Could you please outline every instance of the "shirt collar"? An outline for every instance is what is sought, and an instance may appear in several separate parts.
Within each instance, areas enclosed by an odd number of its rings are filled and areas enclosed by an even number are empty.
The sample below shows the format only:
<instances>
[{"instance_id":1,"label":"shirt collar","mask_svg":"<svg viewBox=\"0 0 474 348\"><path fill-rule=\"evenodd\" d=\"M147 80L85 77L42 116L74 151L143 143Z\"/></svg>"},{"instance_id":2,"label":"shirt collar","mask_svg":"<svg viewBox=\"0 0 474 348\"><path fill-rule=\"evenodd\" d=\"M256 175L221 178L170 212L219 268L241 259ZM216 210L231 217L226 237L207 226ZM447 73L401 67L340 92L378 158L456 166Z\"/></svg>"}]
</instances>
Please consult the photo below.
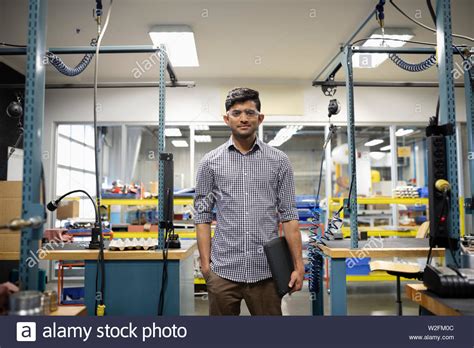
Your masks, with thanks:
<instances>
[{"instance_id":1,"label":"shirt collar","mask_svg":"<svg viewBox=\"0 0 474 348\"><path fill-rule=\"evenodd\" d=\"M258 138L258 134L254 143L248 153L255 151L262 148L262 141ZM230 150L232 148L238 151L239 151L235 145L233 141L232 135L226 143L226 148Z\"/></svg>"}]
</instances>

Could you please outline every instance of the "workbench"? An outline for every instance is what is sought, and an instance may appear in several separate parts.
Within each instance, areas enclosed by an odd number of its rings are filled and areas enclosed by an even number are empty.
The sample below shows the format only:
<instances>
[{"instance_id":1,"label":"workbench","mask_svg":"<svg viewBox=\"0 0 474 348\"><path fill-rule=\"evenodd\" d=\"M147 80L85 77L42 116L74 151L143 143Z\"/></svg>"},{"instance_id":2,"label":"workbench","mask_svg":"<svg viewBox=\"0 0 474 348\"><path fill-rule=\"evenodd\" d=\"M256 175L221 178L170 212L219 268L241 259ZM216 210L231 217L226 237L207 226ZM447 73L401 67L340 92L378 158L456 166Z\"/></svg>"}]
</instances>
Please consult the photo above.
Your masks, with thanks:
<instances>
[{"instance_id":1,"label":"workbench","mask_svg":"<svg viewBox=\"0 0 474 348\"><path fill-rule=\"evenodd\" d=\"M347 289L346 272L346 266L355 265L363 258L370 258L374 259L383 258L408 258L427 257L429 249L429 241L426 239L406 238L400 239L384 238L371 238L365 241L359 241L359 249L350 249L350 240L343 240L325 241L326 246L322 245L317 245L325 257L329 259L330 294L331 298L330 305L332 315L347 315L347 304L346 293ZM444 257L445 252L445 248L433 248L432 253L432 257ZM313 314L318 315L323 315L321 304L313 304ZM322 296L318 296L317 301L322 301Z\"/></svg>"},{"instance_id":2,"label":"workbench","mask_svg":"<svg viewBox=\"0 0 474 348\"><path fill-rule=\"evenodd\" d=\"M420 305L420 314L446 316L474 316L474 300L471 298L461 299L463 298L442 298L430 291L422 284L406 284L406 296L412 301Z\"/></svg>"},{"instance_id":3,"label":"workbench","mask_svg":"<svg viewBox=\"0 0 474 348\"><path fill-rule=\"evenodd\" d=\"M138 250L114 251L104 250L105 266L105 295L106 315L157 315L158 302L161 285L163 261L162 250ZM170 249L168 253L168 283L166 288L164 310L164 315L189 315L194 314L193 252L197 249L196 241L181 241L182 249ZM98 251L85 249L83 244L72 243L53 248L43 247L47 252L43 260L68 260L85 261L85 303L88 315L94 315L95 309L96 283L95 285L97 267Z\"/></svg>"}]
</instances>

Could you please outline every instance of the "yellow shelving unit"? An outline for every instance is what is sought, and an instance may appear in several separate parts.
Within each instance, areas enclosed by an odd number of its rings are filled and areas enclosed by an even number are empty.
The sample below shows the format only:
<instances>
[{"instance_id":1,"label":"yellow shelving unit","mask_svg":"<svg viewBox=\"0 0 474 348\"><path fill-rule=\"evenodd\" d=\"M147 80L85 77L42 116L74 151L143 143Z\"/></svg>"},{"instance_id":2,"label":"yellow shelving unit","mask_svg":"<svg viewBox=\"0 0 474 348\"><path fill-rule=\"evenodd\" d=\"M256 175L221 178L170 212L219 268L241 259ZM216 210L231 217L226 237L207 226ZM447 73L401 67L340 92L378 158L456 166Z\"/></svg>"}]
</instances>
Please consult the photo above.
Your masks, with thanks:
<instances>
[{"instance_id":1,"label":"yellow shelving unit","mask_svg":"<svg viewBox=\"0 0 474 348\"><path fill-rule=\"evenodd\" d=\"M357 204L370 204L374 205L389 204L416 205L428 205L429 201L428 198L403 198L381 197L357 197ZM381 228L375 229L367 227L363 227L363 230L368 230L368 236L378 236L387 237L391 236L408 237L416 236L416 230L411 230L407 232L393 231L382 229ZM464 197L459 197L460 215L460 231L461 236L464 236L465 224ZM348 197L341 197L337 198L331 198L329 205L331 211L336 211L344 204L344 200ZM350 236L350 232L347 228L343 227L344 237ZM341 217L343 217L343 210L341 213Z\"/></svg>"}]
</instances>

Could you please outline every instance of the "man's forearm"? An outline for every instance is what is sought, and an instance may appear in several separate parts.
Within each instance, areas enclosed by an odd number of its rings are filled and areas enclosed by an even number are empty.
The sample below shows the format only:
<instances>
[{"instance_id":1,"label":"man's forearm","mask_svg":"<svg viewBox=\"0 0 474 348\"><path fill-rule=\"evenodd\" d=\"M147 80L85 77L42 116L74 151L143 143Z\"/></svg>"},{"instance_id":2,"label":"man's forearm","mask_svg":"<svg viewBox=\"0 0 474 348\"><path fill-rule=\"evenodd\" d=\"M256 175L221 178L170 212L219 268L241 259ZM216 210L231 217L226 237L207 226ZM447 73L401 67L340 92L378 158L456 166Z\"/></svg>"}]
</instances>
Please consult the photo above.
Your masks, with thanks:
<instances>
[{"instance_id":1,"label":"man's forearm","mask_svg":"<svg viewBox=\"0 0 474 348\"><path fill-rule=\"evenodd\" d=\"M197 240L201 263L201 267L208 267L210 263L211 239L211 224L197 224L196 227Z\"/></svg>"},{"instance_id":2,"label":"man's forearm","mask_svg":"<svg viewBox=\"0 0 474 348\"><path fill-rule=\"evenodd\" d=\"M297 220L292 220L290 221L283 222L283 227L285 238L287 241L293 260L295 270L304 270L304 265L302 255L302 243L301 234L299 228L299 224Z\"/></svg>"}]
</instances>

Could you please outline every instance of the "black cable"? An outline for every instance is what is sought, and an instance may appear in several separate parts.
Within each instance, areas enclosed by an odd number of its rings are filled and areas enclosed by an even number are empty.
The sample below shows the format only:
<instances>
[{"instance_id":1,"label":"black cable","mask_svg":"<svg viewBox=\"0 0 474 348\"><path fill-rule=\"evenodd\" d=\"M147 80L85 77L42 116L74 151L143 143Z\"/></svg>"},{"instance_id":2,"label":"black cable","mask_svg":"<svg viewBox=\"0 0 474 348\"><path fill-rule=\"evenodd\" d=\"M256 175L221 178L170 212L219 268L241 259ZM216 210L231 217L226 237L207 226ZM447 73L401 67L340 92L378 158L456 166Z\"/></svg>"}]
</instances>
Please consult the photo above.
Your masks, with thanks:
<instances>
[{"instance_id":1,"label":"black cable","mask_svg":"<svg viewBox=\"0 0 474 348\"><path fill-rule=\"evenodd\" d=\"M68 196L74 193L82 193L86 195L90 200L94 206L95 213L95 217L96 221L100 221L98 219L98 208L94 200L86 191L81 189L76 189L78 190L73 190L68 192L64 194L58 198L53 201L57 204L63 199L67 196Z\"/></svg>"},{"instance_id":2,"label":"black cable","mask_svg":"<svg viewBox=\"0 0 474 348\"><path fill-rule=\"evenodd\" d=\"M325 158L325 146L324 146L322 151L322 155L320 168L320 172L319 179L317 187L317 193L316 198L319 202L320 198L320 190L322 181L323 171L323 165Z\"/></svg>"},{"instance_id":3,"label":"black cable","mask_svg":"<svg viewBox=\"0 0 474 348\"><path fill-rule=\"evenodd\" d=\"M0 42L0 46L14 47L21 48L25 48L28 46L23 45L11 44L3 42Z\"/></svg>"},{"instance_id":4,"label":"black cable","mask_svg":"<svg viewBox=\"0 0 474 348\"><path fill-rule=\"evenodd\" d=\"M438 95L436 110L435 119L436 117L436 125L440 124L439 123L439 119L440 103L440 96Z\"/></svg>"},{"instance_id":5,"label":"black cable","mask_svg":"<svg viewBox=\"0 0 474 348\"><path fill-rule=\"evenodd\" d=\"M174 234L174 227L172 221L166 221L166 217L164 217L166 223L164 241L164 246L162 251L163 255L163 264L161 286L158 307L158 315L161 316L163 315L164 311L165 294L168 281L168 257L169 243L168 239L170 230L172 235ZM172 188L167 188L166 197L168 197L168 201L167 203L170 208L173 204L172 195Z\"/></svg>"},{"instance_id":6,"label":"black cable","mask_svg":"<svg viewBox=\"0 0 474 348\"><path fill-rule=\"evenodd\" d=\"M41 181L42 199L43 207L45 208L44 213L44 219L46 222L47 217L46 208L46 187L45 180L44 167L42 161L41 163Z\"/></svg>"},{"instance_id":7,"label":"black cable","mask_svg":"<svg viewBox=\"0 0 474 348\"><path fill-rule=\"evenodd\" d=\"M397 6L393 1L394 0L389 0L392 6L400 13L408 19L419 26L425 29L436 33L436 29L430 27L412 18ZM453 32L452 36L458 38L474 42L474 38L465 35L455 34Z\"/></svg>"},{"instance_id":8,"label":"black cable","mask_svg":"<svg viewBox=\"0 0 474 348\"><path fill-rule=\"evenodd\" d=\"M458 53L463 60L465 62L469 62L467 63L471 64L461 51L459 49L456 45L453 45L453 47Z\"/></svg>"},{"instance_id":9,"label":"black cable","mask_svg":"<svg viewBox=\"0 0 474 348\"><path fill-rule=\"evenodd\" d=\"M432 5L431 0L426 0L427 5L432 19L435 26L436 26L437 21L436 14L434 10Z\"/></svg>"},{"instance_id":10,"label":"black cable","mask_svg":"<svg viewBox=\"0 0 474 348\"><path fill-rule=\"evenodd\" d=\"M161 286L159 298L158 311L158 316L162 316L164 312L165 295L168 279L168 255L169 243L168 238L170 229L166 227L165 231L164 242L164 247L162 251L163 255L163 264L162 273ZM172 229L172 234L174 234L174 229Z\"/></svg>"}]
</instances>

